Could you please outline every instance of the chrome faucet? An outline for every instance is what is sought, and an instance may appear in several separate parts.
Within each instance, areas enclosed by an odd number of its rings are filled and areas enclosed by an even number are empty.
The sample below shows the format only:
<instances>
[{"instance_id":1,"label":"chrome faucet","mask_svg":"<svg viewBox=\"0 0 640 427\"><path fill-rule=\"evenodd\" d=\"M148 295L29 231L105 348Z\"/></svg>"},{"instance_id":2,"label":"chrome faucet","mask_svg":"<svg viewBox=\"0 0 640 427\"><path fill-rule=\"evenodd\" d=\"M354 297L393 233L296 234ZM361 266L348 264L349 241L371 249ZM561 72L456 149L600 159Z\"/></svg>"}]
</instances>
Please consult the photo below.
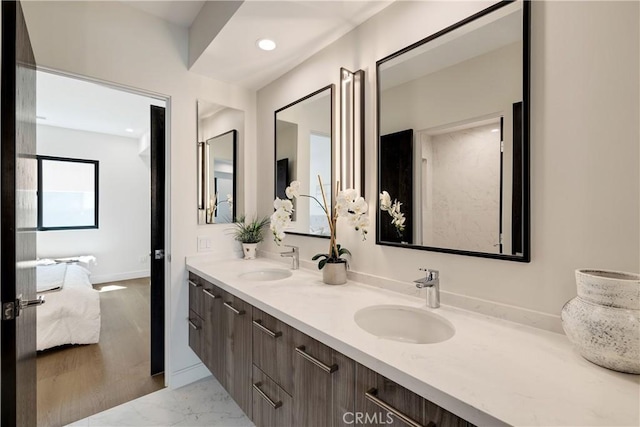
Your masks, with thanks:
<instances>
[{"instance_id":1,"label":"chrome faucet","mask_svg":"<svg viewBox=\"0 0 640 427\"><path fill-rule=\"evenodd\" d=\"M299 269L299 248L295 246L285 245L287 247L291 248L291 251L281 253L281 257L291 257L292 259L292 269L295 270Z\"/></svg>"},{"instance_id":2,"label":"chrome faucet","mask_svg":"<svg viewBox=\"0 0 640 427\"><path fill-rule=\"evenodd\" d=\"M440 305L440 303L439 271L429 269L421 268L418 270L426 272L426 277L415 280L414 283L416 283L416 287L420 289L427 288L426 299L427 306L430 308L438 308Z\"/></svg>"}]
</instances>

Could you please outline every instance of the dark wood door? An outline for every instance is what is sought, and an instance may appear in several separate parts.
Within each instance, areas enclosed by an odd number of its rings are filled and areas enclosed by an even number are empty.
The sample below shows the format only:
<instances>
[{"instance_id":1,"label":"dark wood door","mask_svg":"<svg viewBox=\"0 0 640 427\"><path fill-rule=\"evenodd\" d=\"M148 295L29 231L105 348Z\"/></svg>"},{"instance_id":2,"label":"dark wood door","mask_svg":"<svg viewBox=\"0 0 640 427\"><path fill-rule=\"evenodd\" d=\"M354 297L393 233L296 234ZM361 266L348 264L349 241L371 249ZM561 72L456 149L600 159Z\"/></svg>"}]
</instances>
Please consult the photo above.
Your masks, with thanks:
<instances>
[{"instance_id":1,"label":"dark wood door","mask_svg":"<svg viewBox=\"0 0 640 427\"><path fill-rule=\"evenodd\" d=\"M164 372L165 356L164 342L165 290L165 107L151 106L150 156L151 160L151 280L150 304L151 322L151 352L150 356L151 376Z\"/></svg>"},{"instance_id":2,"label":"dark wood door","mask_svg":"<svg viewBox=\"0 0 640 427\"><path fill-rule=\"evenodd\" d=\"M251 380L252 358L252 327L251 318L252 306L239 298L225 292L223 298L225 337L224 349L225 353L225 365L226 389L243 411L251 418L252 408L252 385Z\"/></svg>"},{"instance_id":3,"label":"dark wood door","mask_svg":"<svg viewBox=\"0 0 640 427\"><path fill-rule=\"evenodd\" d=\"M297 426L318 427L332 427L346 425L350 425L345 418L345 414L354 412L354 362L340 353L299 331L295 331L293 368L294 376L294 393L293 424Z\"/></svg>"},{"instance_id":4,"label":"dark wood door","mask_svg":"<svg viewBox=\"0 0 640 427\"><path fill-rule=\"evenodd\" d=\"M37 210L36 193L37 176L36 147L36 74L34 57L20 2L2 1L1 110L0 126L1 130L0 167L1 214L0 237L0 295L2 302L2 320L0 330L0 379L1 385L0 426L36 426L36 308L16 309L15 302L20 297L23 302L36 299L36 280L35 273Z\"/></svg>"}]
</instances>

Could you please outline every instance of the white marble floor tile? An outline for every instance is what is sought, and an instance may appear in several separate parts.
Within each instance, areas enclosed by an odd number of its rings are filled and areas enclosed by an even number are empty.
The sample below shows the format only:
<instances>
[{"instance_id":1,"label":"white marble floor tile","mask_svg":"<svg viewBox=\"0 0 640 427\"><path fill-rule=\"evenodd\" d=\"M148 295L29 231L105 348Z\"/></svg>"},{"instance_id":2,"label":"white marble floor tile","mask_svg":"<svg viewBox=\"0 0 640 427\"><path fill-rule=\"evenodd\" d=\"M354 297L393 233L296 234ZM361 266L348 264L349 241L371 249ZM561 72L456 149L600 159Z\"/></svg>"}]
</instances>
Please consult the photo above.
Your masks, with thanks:
<instances>
[{"instance_id":1,"label":"white marble floor tile","mask_svg":"<svg viewBox=\"0 0 640 427\"><path fill-rule=\"evenodd\" d=\"M200 427L253 427L253 424L222 387L215 378L211 377L178 389L172 390L167 388L97 414L69 425L68 427L109 427L132 426L167 427L178 426Z\"/></svg>"}]
</instances>

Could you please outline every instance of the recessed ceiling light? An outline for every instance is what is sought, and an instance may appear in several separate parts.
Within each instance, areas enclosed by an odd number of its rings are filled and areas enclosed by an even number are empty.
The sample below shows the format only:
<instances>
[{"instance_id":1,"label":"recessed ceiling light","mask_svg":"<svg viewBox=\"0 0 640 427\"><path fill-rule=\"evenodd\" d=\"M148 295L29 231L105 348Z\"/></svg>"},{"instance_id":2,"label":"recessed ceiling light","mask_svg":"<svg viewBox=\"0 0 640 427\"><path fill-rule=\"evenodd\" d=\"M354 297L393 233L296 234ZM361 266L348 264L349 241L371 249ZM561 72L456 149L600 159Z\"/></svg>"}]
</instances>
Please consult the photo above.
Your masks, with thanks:
<instances>
[{"instance_id":1,"label":"recessed ceiling light","mask_svg":"<svg viewBox=\"0 0 640 427\"><path fill-rule=\"evenodd\" d=\"M124 130L127 132L132 133L135 131L133 129L129 128L128 128Z\"/></svg>"},{"instance_id":2,"label":"recessed ceiling light","mask_svg":"<svg viewBox=\"0 0 640 427\"><path fill-rule=\"evenodd\" d=\"M493 132L496 133L494 132L499 132L499 129L497 128L493 129L490 131Z\"/></svg>"},{"instance_id":3,"label":"recessed ceiling light","mask_svg":"<svg viewBox=\"0 0 640 427\"><path fill-rule=\"evenodd\" d=\"M266 51L270 51L275 49L276 47L276 42L270 39L262 38L264 39L259 39L256 43L259 48Z\"/></svg>"}]
</instances>

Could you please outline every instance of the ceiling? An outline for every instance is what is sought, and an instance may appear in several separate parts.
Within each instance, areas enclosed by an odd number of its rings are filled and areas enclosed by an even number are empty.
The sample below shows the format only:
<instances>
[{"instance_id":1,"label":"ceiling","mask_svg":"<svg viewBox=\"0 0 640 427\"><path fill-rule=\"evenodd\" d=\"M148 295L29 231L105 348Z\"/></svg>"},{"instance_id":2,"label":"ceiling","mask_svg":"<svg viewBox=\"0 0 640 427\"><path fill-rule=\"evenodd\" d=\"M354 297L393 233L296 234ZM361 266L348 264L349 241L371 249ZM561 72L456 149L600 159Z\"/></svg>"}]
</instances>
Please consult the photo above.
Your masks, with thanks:
<instances>
[{"instance_id":1,"label":"ceiling","mask_svg":"<svg viewBox=\"0 0 640 427\"><path fill-rule=\"evenodd\" d=\"M252 89L257 90L276 79L308 58L333 42L390 4L390 1L249 1L244 2L218 34L191 69L195 72ZM277 49L267 52L256 48L256 41L261 38L269 38L277 42Z\"/></svg>"},{"instance_id":2,"label":"ceiling","mask_svg":"<svg viewBox=\"0 0 640 427\"><path fill-rule=\"evenodd\" d=\"M133 138L139 138L150 129L150 105L165 106L164 101L146 97L115 89L95 83L71 78L41 71L37 71L37 100L36 111L38 124L109 134Z\"/></svg>"},{"instance_id":3,"label":"ceiling","mask_svg":"<svg viewBox=\"0 0 640 427\"><path fill-rule=\"evenodd\" d=\"M393 0L370 1L362 0L333 1L291 0L282 1L270 0L245 0L217 34L211 36L213 40L193 63L189 70L218 80L257 90L268 84L333 42L392 3ZM123 1L125 3L166 20L184 26L191 26L201 10L206 13L203 7L206 2L198 1ZM269 53L256 48L256 41L261 38L269 38L277 42L277 48Z\"/></svg>"},{"instance_id":4,"label":"ceiling","mask_svg":"<svg viewBox=\"0 0 640 427\"><path fill-rule=\"evenodd\" d=\"M374 1L356 0L339 1L271 0L245 0L217 34L192 66L191 71L222 81L257 90L279 77L389 5L393 0ZM37 106L38 124L82 130L135 138L140 138L149 128L149 105L165 105L162 101L133 94L94 83L39 71L37 81ZM131 1L123 0L122 3L187 29L191 27L207 1ZM255 41L265 37L273 39L278 45L276 50L269 52L258 50Z\"/></svg>"},{"instance_id":5,"label":"ceiling","mask_svg":"<svg viewBox=\"0 0 640 427\"><path fill-rule=\"evenodd\" d=\"M167 21L183 27L190 27L196 17L204 5L206 1L195 1L185 0L183 1L121 1L128 5L153 15Z\"/></svg>"}]
</instances>

